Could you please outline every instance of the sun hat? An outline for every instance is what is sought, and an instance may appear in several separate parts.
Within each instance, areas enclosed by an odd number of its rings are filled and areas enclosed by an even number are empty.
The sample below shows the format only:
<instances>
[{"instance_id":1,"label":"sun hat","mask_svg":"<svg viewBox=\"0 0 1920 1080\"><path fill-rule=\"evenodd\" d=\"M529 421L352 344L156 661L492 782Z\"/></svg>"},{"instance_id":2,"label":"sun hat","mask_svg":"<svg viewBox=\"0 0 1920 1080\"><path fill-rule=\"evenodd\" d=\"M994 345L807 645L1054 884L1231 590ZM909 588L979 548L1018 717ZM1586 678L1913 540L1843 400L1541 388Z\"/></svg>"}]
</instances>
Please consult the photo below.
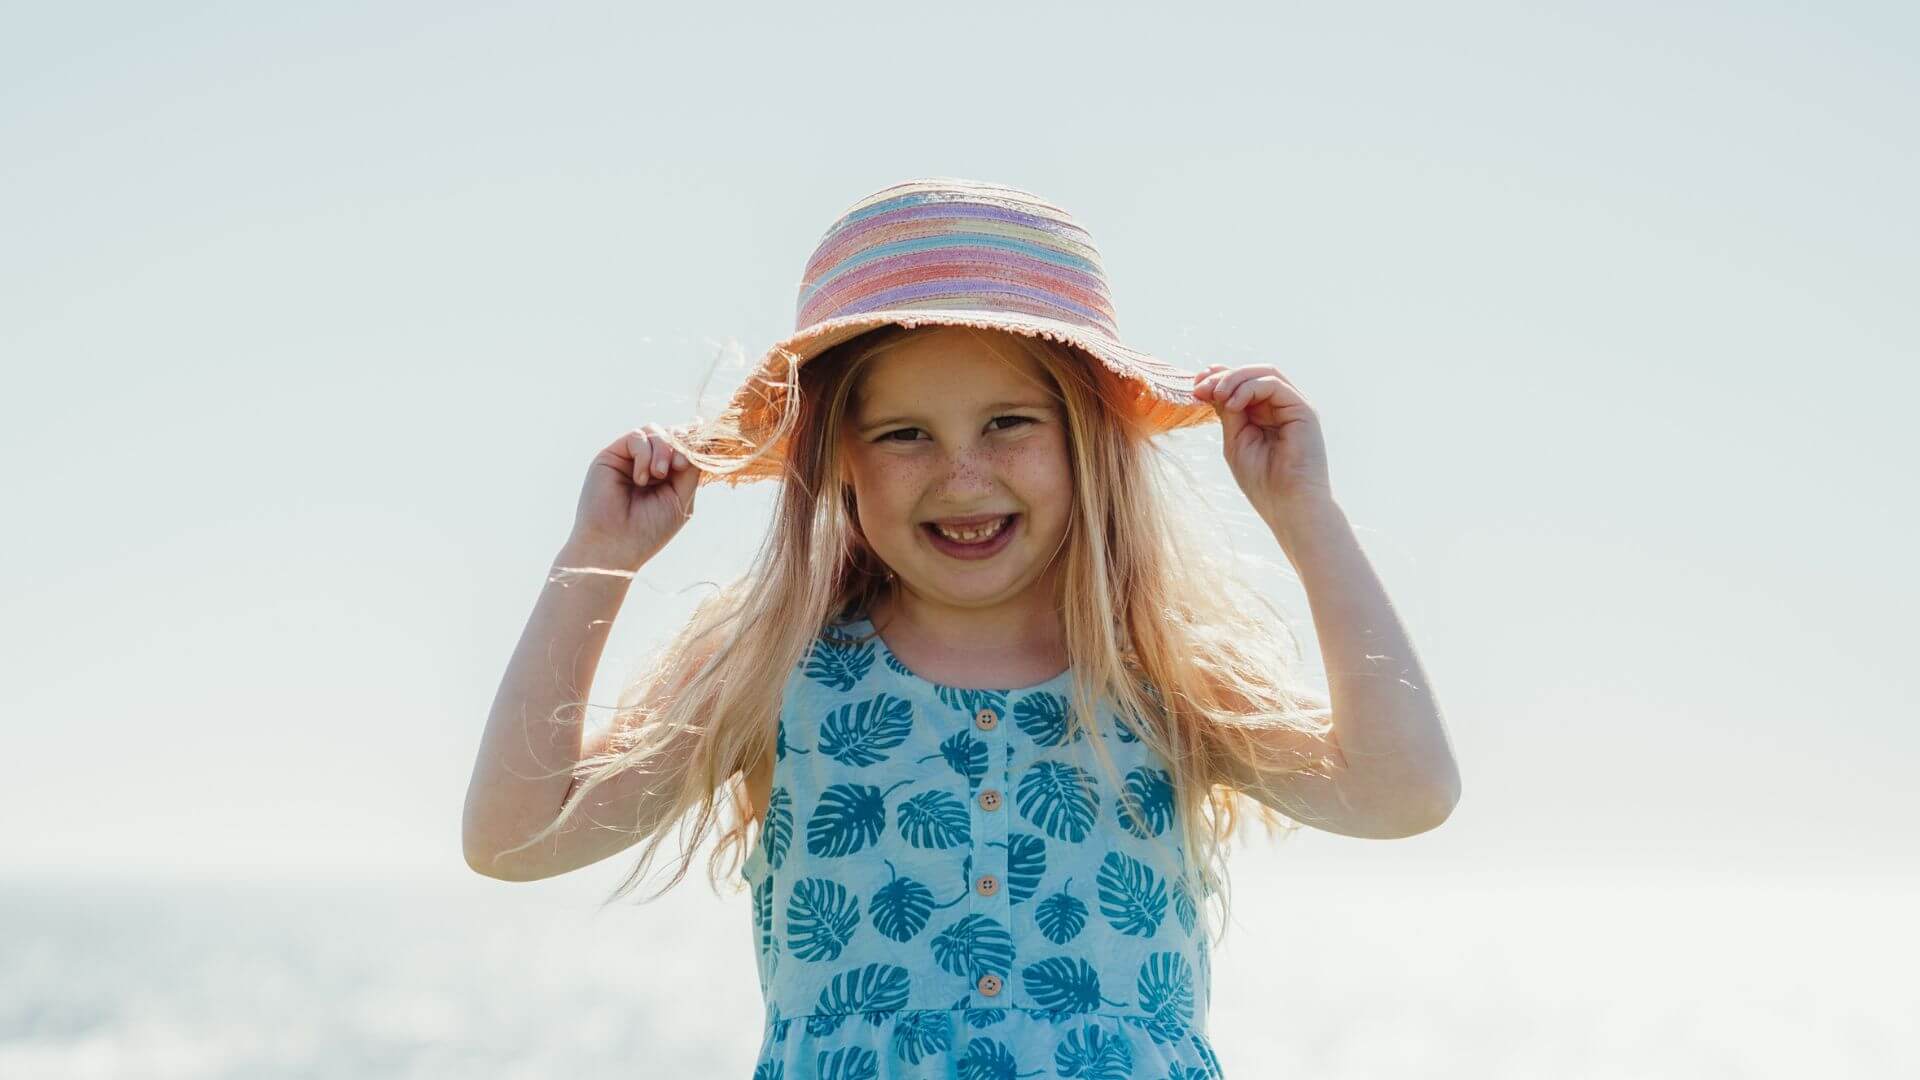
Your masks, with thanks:
<instances>
[{"instance_id":1,"label":"sun hat","mask_svg":"<svg viewBox=\"0 0 1920 1080\"><path fill-rule=\"evenodd\" d=\"M728 402L699 447L709 453L745 456L761 446L777 422L791 367L877 326L958 325L1020 333L1076 346L1119 380L1119 395L1149 435L1216 420L1215 409L1192 394L1193 375L1121 342L1104 270L1090 234L1068 212L1022 189L982 181L948 177L922 177L887 186L855 202L825 231L805 266L797 300L795 331L769 348ZM700 479L735 484L780 474L785 447L778 447L732 471L703 472Z\"/></svg>"}]
</instances>

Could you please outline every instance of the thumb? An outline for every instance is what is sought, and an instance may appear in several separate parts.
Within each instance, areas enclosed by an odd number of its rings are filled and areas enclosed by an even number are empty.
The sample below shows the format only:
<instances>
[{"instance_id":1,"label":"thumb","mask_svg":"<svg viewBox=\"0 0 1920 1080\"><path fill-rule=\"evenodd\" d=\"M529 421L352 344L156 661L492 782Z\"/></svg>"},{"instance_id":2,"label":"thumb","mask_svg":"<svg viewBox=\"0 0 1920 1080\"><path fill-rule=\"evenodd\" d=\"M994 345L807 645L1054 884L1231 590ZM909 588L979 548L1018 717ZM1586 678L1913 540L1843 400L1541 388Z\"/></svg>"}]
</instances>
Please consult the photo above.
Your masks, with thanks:
<instances>
[{"instance_id":1,"label":"thumb","mask_svg":"<svg viewBox=\"0 0 1920 1080\"><path fill-rule=\"evenodd\" d=\"M690 463L685 468L670 471L669 482L676 501L686 516L691 515L695 498L703 472L696 466Z\"/></svg>"}]
</instances>

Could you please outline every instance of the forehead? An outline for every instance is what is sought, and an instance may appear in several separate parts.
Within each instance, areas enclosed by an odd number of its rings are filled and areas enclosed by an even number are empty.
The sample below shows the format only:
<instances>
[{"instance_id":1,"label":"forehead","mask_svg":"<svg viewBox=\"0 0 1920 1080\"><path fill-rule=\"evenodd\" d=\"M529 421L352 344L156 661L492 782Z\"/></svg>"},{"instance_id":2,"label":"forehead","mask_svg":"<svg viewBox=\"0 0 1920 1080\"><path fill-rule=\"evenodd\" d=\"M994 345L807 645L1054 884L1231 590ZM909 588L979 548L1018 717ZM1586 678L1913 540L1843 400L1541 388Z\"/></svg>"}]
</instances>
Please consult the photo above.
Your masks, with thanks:
<instances>
[{"instance_id":1,"label":"forehead","mask_svg":"<svg viewBox=\"0 0 1920 1080\"><path fill-rule=\"evenodd\" d=\"M866 412L923 402L1003 401L1033 399L1038 403L1047 399L1049 379L1045 368L1021 346L1002 335L983 330L973 334L957 328L941 327L913 334L896 347L874 358L866 368L854 395Z\"/></svg>"}]
</instances>

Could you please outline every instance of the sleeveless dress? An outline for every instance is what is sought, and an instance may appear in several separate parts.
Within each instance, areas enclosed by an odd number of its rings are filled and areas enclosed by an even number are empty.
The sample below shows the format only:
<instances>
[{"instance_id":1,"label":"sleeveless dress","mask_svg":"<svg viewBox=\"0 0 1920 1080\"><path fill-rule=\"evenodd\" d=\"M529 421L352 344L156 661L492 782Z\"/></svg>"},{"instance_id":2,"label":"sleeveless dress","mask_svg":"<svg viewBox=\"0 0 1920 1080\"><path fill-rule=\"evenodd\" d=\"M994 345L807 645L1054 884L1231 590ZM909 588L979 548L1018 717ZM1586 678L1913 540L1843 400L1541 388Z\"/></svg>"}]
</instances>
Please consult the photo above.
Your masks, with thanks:
<instances>
[{"instance_id":1,"label":"sleeveless dress","mask_svg":"<svg viewBox=\"0 0 1920 1080\"><path fill-rule=\"evenodd\" d=\"M751 921L766 1017L754 1080L879 1080L883 1078L1220 1080L1224 1076L1205 1031L1211 968L1200 911L1179 872L1185 865L1168 765L1103 701L1103 737L1129 797L1120 799L1088 747L1092 735L1068 728L1072 670L1035 686L1003 690L958 689L914 675L876 635L868 618L825 626L784 687L768 811L741 873L751 888Z\"/></svg>"}]
</instances>

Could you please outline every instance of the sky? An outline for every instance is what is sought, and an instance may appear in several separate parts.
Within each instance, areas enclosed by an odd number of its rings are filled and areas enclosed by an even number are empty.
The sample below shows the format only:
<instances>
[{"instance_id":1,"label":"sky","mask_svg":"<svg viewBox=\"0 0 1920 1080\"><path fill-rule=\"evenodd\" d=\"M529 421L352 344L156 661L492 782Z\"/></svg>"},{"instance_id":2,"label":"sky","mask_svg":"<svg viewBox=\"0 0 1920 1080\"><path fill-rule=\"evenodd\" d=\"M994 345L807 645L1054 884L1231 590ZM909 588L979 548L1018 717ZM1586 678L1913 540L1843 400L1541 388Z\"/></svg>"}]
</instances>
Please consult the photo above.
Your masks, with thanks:
<instances>
[{"instance_id":1,"label":"sky","mask_svg":"<svg viewBox=\"0 0 1920 1080\"><path fill-rule=\"evenodd\" d=\"M789 330L805 257L833 218L867 193L916 175L964 176L1022 187L1072 211L1097 240L1126 340L1181 367L1274 363L1316 403L1337 496L1410 632L1444 714L1464 784L1459 808L1439 830L1391 843L1307 831L1271 848L1256 830L1234 857L1248 874L1912 877L1920 735L1912 630L1917 309L1915 13L1909 5L1450 4L1103 5L1098 19L1066 4L730 9L622 4L42 5L9 8L0 38L0 445L9 527L0 534L0 651L7 663L0 858L10 873L474 881L459 852L461 805L490 703L597 450L623 429L713 415L745 363ZM743 573L767 523L771 491L707 487L692 521L637 580L614 628L593 697L602 703L715 583ZM1230 477L1213 426L1168 439L1202 480L1196 502L1318 658L1303 593ZM620 855L581 873L610 887L627 869Z\"/></svg>"}]
</instances>

